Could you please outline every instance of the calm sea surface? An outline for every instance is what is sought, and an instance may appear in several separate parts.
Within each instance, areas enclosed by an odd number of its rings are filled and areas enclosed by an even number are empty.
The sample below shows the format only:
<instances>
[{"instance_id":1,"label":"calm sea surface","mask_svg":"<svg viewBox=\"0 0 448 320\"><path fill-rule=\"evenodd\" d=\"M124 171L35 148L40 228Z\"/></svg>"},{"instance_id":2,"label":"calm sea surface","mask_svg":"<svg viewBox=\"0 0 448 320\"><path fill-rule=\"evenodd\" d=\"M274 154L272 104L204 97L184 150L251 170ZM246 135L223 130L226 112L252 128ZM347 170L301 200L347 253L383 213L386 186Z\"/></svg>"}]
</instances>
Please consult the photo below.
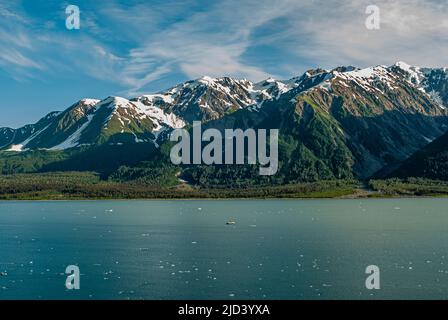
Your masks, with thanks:
<instances>
[{"instance_id":1,"label":"calm sea surface","mask_svg":"<svg viewBox=\"0 0 448 320\"><path fill-rule=\"evenodd\" d=\"M419 299L448 298L448 199L391 199L387 200L296 200L212 201L98 201L76 202L0 202L0 271L7 274L0 277L0 299L345 299L414 298ZM69 265L78 265L81 272L81 290L70 291L65 288L65 268ZM372 291L365 288L365 268L370 265L377 265L380 269L381 289ZM234 220L236 225L225 225L230 220Z\"/></svg>"}]
</instances>

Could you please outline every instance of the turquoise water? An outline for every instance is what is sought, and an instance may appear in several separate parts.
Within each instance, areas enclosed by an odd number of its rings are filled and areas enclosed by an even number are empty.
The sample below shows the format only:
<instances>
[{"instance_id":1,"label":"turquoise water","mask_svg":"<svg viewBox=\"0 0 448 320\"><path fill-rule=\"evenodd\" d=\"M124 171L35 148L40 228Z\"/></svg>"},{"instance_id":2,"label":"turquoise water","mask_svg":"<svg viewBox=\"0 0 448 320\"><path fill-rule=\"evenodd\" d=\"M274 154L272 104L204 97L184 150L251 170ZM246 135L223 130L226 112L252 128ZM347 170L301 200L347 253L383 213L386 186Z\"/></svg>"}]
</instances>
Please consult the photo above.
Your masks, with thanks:
<instances>
[{"instance_id":1,"label":"turquoise water","mask_svg":"<svg viewBox=\"0 0 448 320\"><path fill-rule=\"evenodd\" d=\"M389 199L385 200L307 200L225 201L98 201L76 202L0 202L0 271L7 272L7 276L0 276L0 299L315 299L348 299L413 298L417 299L448 298L448 199ZM81 290L68 291L65 287L65 268L69 265L78 265L81 272ZM365 270L368 265L377 265L380 269L381 289L372 291L365 288ZM225 225L231 219L236 220L236 225Z\"/></svg>"}]
</instances>

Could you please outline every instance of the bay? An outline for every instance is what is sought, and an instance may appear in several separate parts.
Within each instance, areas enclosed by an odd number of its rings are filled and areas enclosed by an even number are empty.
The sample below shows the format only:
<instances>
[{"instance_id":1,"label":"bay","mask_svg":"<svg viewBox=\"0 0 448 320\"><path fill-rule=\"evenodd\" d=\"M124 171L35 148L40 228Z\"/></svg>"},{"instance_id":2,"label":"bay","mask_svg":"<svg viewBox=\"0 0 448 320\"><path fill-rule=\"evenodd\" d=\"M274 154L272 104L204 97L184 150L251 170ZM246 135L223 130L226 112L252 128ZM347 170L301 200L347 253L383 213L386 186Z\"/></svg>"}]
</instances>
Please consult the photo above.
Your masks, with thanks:
<instances>
[{"instance_id":1,"label":"bay","mask_svg":"<svg viewBox=\"0 0 448 320\"><path fill-rule=\"evenodd\" d=\"M448 297L448 199L438 198L414 199L286 200L142 201L41 201L0 202L0 271L6 274L0 278L0 299L292 299L444 299ZM67 290L65 268L70 265L78 265L81 271L80 290ZM366 268L371 264L380 268L381 290L366 290Z\"/></svg>"}]
</instances>

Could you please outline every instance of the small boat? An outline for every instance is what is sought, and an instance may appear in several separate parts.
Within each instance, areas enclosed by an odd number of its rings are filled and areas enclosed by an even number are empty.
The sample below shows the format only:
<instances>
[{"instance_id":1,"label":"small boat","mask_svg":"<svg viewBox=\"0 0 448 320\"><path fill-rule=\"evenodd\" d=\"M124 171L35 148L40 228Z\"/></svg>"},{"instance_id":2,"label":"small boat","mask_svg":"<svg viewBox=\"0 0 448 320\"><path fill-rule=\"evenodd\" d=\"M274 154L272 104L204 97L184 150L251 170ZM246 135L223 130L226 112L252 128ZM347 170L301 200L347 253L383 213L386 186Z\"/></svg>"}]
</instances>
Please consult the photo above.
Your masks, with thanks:
<instances>
[{"instance_id":1,"label":"small boat","mask_svg":"<svg viewBox=\"0 0 448 320\"><path fill-rule=\"evenodd\" d=\"M7 273L5 272L0 272L0 276L7 276Z\"/></svg>"},{"instance_id":2,"label":"small boat","mask_svg":"<svg viewBox=\"0 0 448 320\"><path fill-rule=\"evenodd\" d=\"M227 225L236 225L236 221L232 220L229 220L226 224Z\"/></svg>"}]
</instances>

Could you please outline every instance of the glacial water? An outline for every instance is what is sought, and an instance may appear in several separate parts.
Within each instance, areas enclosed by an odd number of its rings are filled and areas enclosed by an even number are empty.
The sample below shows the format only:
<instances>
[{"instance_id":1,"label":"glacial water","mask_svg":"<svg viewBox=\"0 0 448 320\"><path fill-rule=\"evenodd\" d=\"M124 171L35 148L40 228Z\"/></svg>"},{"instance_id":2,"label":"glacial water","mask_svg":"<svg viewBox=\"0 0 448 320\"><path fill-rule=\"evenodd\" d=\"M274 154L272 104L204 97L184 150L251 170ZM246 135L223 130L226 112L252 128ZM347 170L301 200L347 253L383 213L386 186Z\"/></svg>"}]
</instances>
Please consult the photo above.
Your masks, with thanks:
<instances>
[{"instance_id":1,"label":"glacial water","mask_svg":"<svg viewBox=\"0 0 448 320\"><path fill-rule=\"evenodd\" d=\"M448 199L373 199L369 200L300 200L196 201L96 201L66 202L0 202L0 299L390 299L448 299ZM70 265L80 266L80 290L67 290L65 268ZM370 264L380 267L380 290L367 290L365 270ZM235 225L227 225L227 221L236 221Z\"/></svg>"}]
</instances>

